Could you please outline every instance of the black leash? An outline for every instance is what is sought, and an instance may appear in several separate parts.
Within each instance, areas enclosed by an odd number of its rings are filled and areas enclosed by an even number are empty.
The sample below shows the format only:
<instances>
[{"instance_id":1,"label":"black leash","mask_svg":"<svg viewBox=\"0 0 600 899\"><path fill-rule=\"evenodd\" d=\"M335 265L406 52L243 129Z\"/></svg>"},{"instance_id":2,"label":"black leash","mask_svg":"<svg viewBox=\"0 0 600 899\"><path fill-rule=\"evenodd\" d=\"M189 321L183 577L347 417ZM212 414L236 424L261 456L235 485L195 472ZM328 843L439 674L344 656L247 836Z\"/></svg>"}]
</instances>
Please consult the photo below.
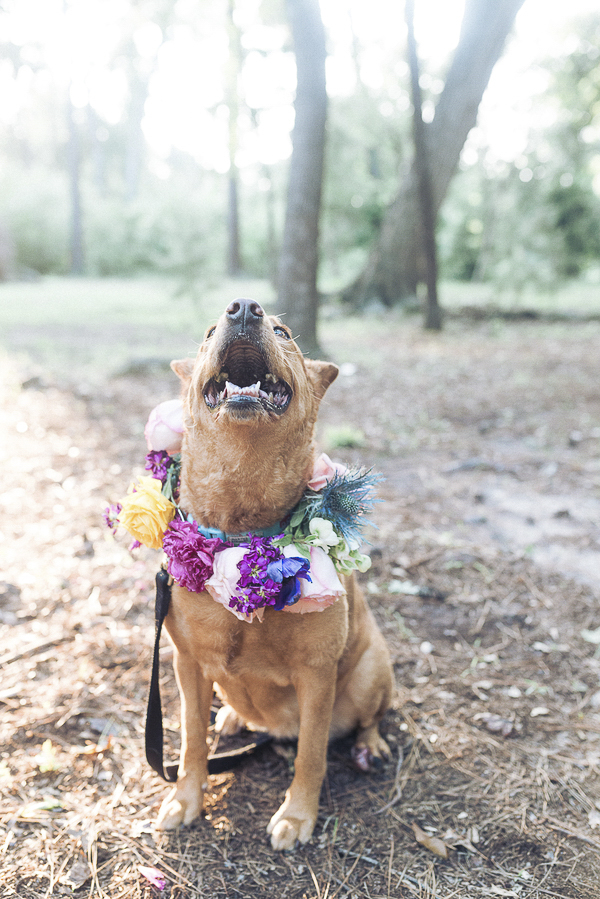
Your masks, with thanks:
<instances>
[{"instance_id":1,"label":"black leash","mask_svg":"<svg viewBox=\"0 0 600 899\"><path fill-rule=\"evenodd\" d=\"M155 638L152 669L146 719L145 738L146 759L152 768L167 782L176 782L178 773L178 764L164 766L163 724L159 680L159 649L162 626L170 605L172 590L172 582L167 571L162 567L156 576L155 629ZM245 758L253 753L262 745L271 741L272 737L268 733L258 732L253 735L252 742L235 750L211 755L208 760L208 774L215 774L234 768Z\"/></svg>"}]
</instances>

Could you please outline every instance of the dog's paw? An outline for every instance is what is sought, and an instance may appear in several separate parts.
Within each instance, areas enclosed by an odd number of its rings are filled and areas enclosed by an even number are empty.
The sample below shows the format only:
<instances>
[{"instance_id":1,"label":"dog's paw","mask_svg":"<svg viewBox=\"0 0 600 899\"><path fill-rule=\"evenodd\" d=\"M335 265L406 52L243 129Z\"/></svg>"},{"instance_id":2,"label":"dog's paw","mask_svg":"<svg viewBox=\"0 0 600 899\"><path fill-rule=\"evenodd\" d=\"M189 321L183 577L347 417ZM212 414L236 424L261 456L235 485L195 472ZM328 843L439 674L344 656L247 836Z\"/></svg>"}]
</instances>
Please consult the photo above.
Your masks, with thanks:
<instances>
[{"instance_id":1,"label":"dog's paw","mask_svg":"<svg viewBox=\"0 0 600 899\"><path fill-rule=\"evenodd\" d=\"M285 851L293 849L298 841L302 843L308 842L312 835L316 821L316 815L290 814L285 802L271 819L267 827L267 832L271 837L272 849L280 851Z\"/></svg>"},{"instance_id":2,"label":"dog's paw","mask_svg":"<svg viewBox=\"0 0 600 899\"><path fill-rule=\"evenodd\" d=\"M172 830L182 825L187 825L193 822L201 813L203 804L203 790L194 790L176 785L162 803L155 825L156 829L162 831Z\"/></svg>"},{"instance_id":3,"label":"dog's paw","mask_svg":"<svg viewBox=\"0 0 600 899\"><path fill-rule=\"evenodd\" d=\"M376 729L374 729L359 736L356 743L351 751L351 756L354 763L358 769L366 773L380 769L383 762L391 757L391 752L385 740L381 737Z\"/></svg>"},{"instance_id":4,"label":"dog's paw","mask_svg":"<svg viewBox=\"0 0 600 899\"><path fill-rule=\"evenodd\" d=\"M217 712L215 720L215 731L225 736L237 734L243 727L246 723L230 705L224 705Z\"/></svg>"}]
</instances>

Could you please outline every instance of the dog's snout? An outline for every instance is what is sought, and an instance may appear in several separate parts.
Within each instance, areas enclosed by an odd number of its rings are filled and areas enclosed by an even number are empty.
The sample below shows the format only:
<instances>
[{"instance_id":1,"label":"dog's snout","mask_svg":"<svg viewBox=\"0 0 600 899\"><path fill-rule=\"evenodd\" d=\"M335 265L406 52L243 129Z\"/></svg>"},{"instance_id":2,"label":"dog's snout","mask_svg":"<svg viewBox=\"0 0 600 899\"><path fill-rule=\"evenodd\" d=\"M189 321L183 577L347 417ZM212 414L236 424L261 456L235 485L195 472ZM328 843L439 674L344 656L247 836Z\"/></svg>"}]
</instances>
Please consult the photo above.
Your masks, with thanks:
<instances>
[{"instance_id":1,"label":"dog's snout","mask_svg":"<svg viewBox=\"0 0 600 899\"><path fill-rule=\"evenodd\" d=\"M225 314L228 321L238 327L243 331L248 327L252 327L261 323L264 317L264 311L258 302L247 299L236 299L230 303L226 310Z\"/></svg>"}]
</instances>

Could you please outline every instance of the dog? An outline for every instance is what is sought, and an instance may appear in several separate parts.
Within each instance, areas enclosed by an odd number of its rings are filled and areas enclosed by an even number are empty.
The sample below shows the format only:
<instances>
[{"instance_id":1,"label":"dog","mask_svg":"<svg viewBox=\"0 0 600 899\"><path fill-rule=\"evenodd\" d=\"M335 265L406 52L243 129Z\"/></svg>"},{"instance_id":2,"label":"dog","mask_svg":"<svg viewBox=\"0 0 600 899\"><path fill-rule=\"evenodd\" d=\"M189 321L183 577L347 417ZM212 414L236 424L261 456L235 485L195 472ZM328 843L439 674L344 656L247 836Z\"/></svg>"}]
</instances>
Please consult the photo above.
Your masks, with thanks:
<instances>
[{"instance_id":1,"label":"dog","mask_svg":"<svg viewBox=\"0 0 600 899\"><path fill-rule=\"evenodd\" d=\"M329 740L356 731L356 748L372 760L389 757L389 749L377 730L379 722L390 705L393 689L392 667L386 643L353 576L343 576L345 594L323 611L292 615L266 607L261 621L242 621L206 592L192 593L175 583L165 626L174 647L174 666L181 700L182 726L178 780L158 812L157 829L168 830L191 823L201 812L207 781L207 738L213 686L224 703L217 718L216 730L229 734L244 725L283 738L297 738L295 773L282 805L266 827L274 850L288 850L310 839L315 826ZM200 525L230 534L255 532L281 522L303 495L315 462L314 432L320 402L339 371L333 363L305 359L285 324L252 300L236 299L207 333L195 359L176 360L170 365L181 380L185 421L179 505Z\"/></svg>"}]
</instances>

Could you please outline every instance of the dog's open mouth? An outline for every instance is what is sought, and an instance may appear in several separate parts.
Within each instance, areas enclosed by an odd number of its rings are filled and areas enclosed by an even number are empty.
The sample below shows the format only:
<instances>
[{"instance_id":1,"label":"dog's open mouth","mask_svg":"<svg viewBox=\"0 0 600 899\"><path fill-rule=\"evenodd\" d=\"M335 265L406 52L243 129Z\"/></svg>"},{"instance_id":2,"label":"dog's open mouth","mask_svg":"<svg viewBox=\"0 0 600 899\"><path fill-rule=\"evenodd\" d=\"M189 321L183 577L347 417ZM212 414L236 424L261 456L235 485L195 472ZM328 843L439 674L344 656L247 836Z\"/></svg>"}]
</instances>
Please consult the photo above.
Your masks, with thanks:
<instances>
[{"instance_id":1,"label":"dog's open mouth","mask_svg":"<svg viewBox=\"0 0 600 899\"><path fill-rule=\"evenodd\" d=\"M280 415L286 411L292 398L292 391L288 383L270 371L265 357L253 344L237 341L229 347L222 361L219 373L208 381L203 390L205 403L210 410L215 410L225 404L232 409L243 414L255 412L262 408L268 412Z\"/></svg>"}]
</instances>

